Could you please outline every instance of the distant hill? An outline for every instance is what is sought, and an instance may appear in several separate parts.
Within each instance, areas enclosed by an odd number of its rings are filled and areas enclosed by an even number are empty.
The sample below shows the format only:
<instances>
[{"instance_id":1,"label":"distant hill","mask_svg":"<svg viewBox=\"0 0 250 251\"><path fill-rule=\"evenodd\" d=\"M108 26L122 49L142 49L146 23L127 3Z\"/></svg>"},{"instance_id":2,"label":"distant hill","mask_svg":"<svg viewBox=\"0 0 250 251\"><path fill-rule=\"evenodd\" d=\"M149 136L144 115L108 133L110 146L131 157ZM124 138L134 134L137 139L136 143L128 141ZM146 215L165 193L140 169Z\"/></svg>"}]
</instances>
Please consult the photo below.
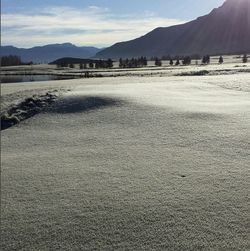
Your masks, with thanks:
<instances>
[{"instance_id":1,"label":"distant hill","mask_svg":"<svg viewBox=\"0 0 250 251\"><path fill-rule=\"evenodd\" d=\"M78 64L82 64L80 63L84 64L95 63L99 60L89 59L74 58L70 57L63 57L65 58L61 58L51 62L48 64L55 65L61 65Z\"/></svg>"},{"instance_id":2,"label":"distant hill","mask_svg":"<svg viewBox=\"0 0 250 251\"><path fill-rule=\"evenodd\" d=\"M96 53L100 51L100 49L93 47L78 47L70 43L66 43L62 44L52 44L43 46L39 46L27 49L22 48L18 48L11 46L1 46L1 56L13 55L17 55L20 56L23 62L27 62L32 61L35 63L47 63L63 57L71 57L88 58L93 57Z\"/></svg>"},{"instance_id":3,"label":"distant hill","mask_svg":"<svg viewBox=\"0 0 250 251\"><path fill-rule=\"evenodd\" d=\"M180 25L164 28L158 28L139 38L126 42L121 42L116 44L97 53L96 57L105 58L110 58L147 56L149 57L154 56L173 55L212 54L210 55L222 54L245 53L250 53L250 0L227 0L222 6L214 10L208 15L200 17L193 21Z\"/></svg>"}]
</instances>

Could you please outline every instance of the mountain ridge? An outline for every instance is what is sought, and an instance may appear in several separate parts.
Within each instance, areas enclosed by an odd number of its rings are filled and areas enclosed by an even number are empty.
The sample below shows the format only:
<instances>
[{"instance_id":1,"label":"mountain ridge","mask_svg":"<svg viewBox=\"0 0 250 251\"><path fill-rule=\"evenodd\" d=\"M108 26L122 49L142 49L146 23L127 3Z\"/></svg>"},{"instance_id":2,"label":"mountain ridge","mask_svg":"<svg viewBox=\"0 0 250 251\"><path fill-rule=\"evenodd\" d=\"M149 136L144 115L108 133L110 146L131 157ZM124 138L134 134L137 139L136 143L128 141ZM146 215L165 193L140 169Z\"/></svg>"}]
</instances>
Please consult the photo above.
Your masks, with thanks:
<instances>
[{"instance_id":1,"label":"mountain ridge","mask_svg":"<svg viewBox=\"0 0 250 251\"><path fill-rule=\"evenodd\" d=\"M35 63L47 63L63 57L76 57L89 58L95 56L95 54L101 50L101 49L95 47L89 46L77 46L71 43L64 43L60 44L58 43L56 44L51 44L40 46L35 46L31 48L19 48L11 45L1 46L1 56L14 55L20 56L23 62L28 62L32 61Z\"/></svg>"},{"instance_id":2,"label":"mountain ridge","mask_svg":"<svg viewBox=\"0 0 250 251\"><path fill-rule=\"evenodd\" d=\"M117 43L97 53L96 57L104 58L111 57L111 58L147 56L180 55L203 54L224 54L243 53L250 52L250 0L226 0L222 6L214 9L208 14L186 23L169 27L159 27L140 37L129 41Z\"/></svg>"}]
</instances>

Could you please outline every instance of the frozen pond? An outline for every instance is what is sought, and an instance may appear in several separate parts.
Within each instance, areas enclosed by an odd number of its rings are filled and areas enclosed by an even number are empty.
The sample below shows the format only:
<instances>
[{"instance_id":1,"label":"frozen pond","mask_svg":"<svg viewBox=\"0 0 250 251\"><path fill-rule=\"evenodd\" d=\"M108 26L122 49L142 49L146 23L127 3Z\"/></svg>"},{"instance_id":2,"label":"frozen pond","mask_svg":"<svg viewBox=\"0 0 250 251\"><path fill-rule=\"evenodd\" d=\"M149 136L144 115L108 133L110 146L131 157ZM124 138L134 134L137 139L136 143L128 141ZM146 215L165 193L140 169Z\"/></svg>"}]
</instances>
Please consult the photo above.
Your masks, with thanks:
<instances>
[{"instance_id":1,"label":"frozen pond","mask_svg":"<svg viewBox=\"0 0 250 251\"><path fill-rule=\"evenodd\" d=\"M49 75L5 75L1 76L1 83L15 83L26 82L43 81L58 80L73 79L78 77L71 76L67 76L51 75L47 74Z\"/></svg>"}]
</instances>

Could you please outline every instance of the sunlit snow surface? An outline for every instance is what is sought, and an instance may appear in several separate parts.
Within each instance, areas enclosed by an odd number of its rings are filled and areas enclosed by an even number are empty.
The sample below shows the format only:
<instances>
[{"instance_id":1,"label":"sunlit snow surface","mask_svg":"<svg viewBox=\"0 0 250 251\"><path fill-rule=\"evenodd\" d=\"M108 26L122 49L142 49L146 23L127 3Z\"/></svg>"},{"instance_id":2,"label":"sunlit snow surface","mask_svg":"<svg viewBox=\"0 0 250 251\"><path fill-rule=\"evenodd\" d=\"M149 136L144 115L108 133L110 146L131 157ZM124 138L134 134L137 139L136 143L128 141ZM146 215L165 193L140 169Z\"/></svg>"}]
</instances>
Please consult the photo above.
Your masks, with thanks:
<instances>
[{"instance_id":1,"label":"sunlit snow surface","mask_svg":"<svg viewBox=\"0 0 250 251\"><path fill-rule=\"evenodd\" d=\"M204 76L124 77L57 81L52 82L3 85L2 92L6 107L16 98L20 98L47 90L67 90L51 108L2 132L2 250L246 250L250 248L248 223L249 215L250 115L250 73L244 73Z\"/></svg>"}]
</instances>

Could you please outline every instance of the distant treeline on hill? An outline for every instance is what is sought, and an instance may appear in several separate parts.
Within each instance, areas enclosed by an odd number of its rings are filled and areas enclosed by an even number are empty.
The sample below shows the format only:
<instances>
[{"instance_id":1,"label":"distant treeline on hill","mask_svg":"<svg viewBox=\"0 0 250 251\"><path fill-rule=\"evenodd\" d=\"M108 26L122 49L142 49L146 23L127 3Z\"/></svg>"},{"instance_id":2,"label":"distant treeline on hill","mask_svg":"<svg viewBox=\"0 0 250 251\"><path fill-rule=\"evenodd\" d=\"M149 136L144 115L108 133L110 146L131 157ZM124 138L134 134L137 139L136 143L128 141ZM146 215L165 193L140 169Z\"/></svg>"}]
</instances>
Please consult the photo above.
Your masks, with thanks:
<instances>
[{"instance_id":1,"label":"distant treeline on hill","mask_svg":"<svg viewBox=\"0 0 250 251\"><path fill-rule=\"evenodd\" d=\"M30 65L34 63L31 62L27 63L23 63L20 57L15 55L11 55L7 56L2 56L0 59L0 65L3 66L11 66L26 65Z\"/></svg>"},{"instance_id":2,"label":"distant treeline on hill","mask_svg":"<svg viewBox=\"0 0 250 251\"><path fill-rule=\"evenodd\" d=\"M88 64L89 68L112 68L113 66L113 62L111 59L105 60L88 59L74 58L61 58L59 59L54 61L48 64L55 65L56 65L60 67L67 67L74 68L74 65L80 65L81 70L82 69L86 69Z\"/></svg>"}]
</instances>

